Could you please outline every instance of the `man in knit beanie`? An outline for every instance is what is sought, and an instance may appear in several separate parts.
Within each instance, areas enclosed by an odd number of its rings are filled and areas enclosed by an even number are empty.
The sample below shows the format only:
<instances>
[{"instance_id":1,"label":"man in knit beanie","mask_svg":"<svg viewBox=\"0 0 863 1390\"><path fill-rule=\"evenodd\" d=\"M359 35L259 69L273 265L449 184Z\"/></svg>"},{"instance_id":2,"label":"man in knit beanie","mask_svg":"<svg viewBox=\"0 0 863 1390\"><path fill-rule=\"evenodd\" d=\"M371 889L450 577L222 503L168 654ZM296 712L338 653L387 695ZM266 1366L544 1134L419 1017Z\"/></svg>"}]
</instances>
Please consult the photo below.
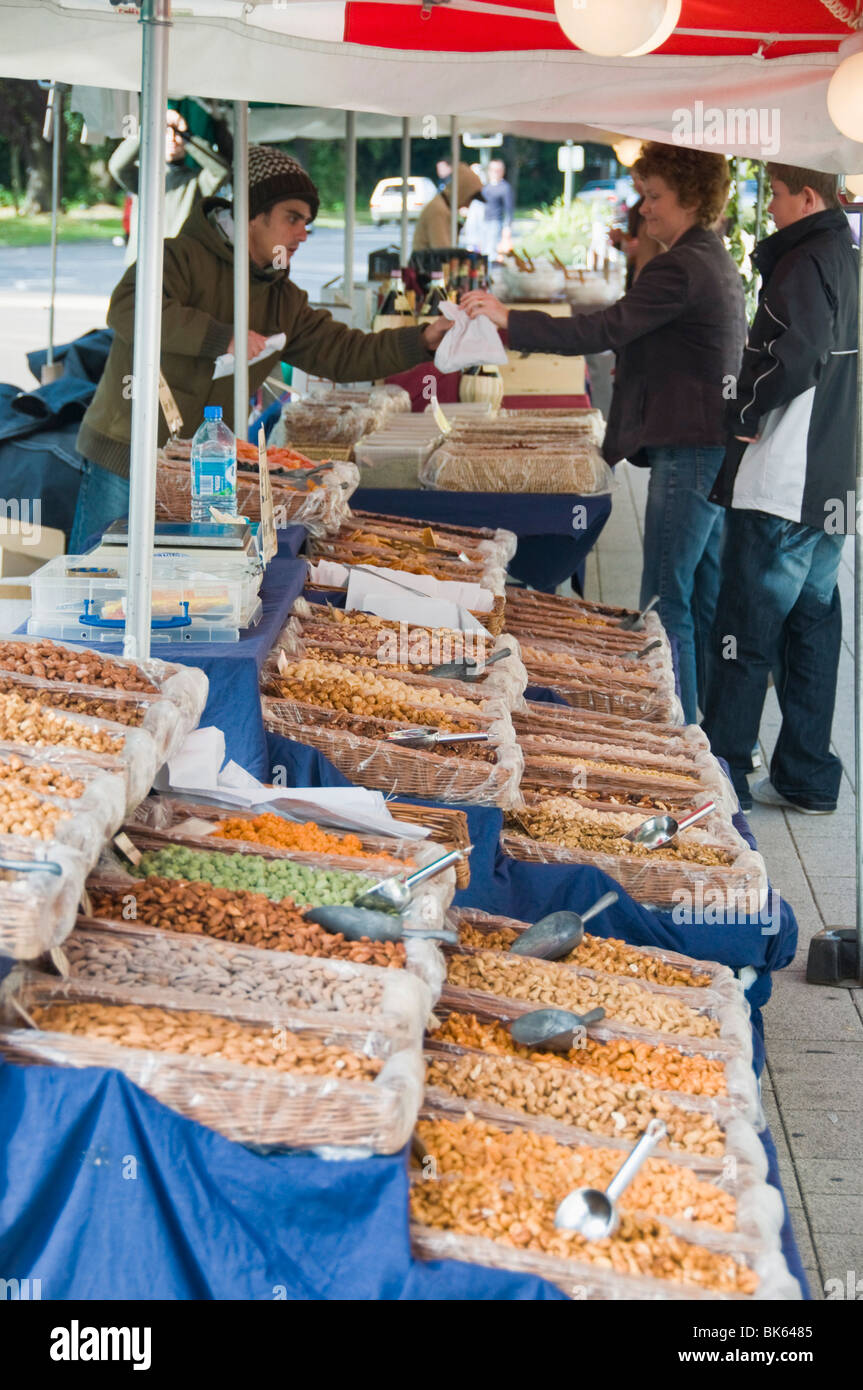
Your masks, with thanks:
<instances>
[{"instance_id":1,"label":"man in knit beanie","mask_svg":"<svg viewBox=\"0 0 863 1390\"><path fill-rule=\"evenodd\" d=\"M306 171L289 155L268 146L249 147L249 361L263 352L268 336L285 333L285 349L249 367L249 389L253 393L275 367L277 356L299 369L340 382L366 381L397 374L431 358L450 322L441 318L423 327L411 326L368 335L334 320L326 310L311 308L307 295L290 280L290 264L319 208L318 192ZM233 377L212 378L216 357L233 350L234 241L232 207L224 198L212 197L197 203L178 237L164 243L161 367L183 417L183 436L192 437L207 405L220 405L227 424L245 438L246 421L233 422ZM133 342L136 266L128 268L112 295L107 320L115 336L102 379L81 424L76 446L84 461L81 487L68 549L74 554L88 537L128 512L131 400L134 393ZM168 438L167 424L160 415L158 440L160 447Z\"/></svg>"}]
</instances>

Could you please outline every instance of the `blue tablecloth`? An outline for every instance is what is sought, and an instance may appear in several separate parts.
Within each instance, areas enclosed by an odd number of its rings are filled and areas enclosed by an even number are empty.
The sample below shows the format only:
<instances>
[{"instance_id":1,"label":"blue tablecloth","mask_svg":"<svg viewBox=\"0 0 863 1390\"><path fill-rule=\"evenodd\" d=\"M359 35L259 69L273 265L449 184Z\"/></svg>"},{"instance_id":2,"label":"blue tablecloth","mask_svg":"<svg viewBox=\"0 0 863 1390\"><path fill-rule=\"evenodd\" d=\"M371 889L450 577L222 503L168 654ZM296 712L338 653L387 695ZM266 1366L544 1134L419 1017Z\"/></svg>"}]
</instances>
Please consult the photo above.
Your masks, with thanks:
<instances>
[{"instance_id":1,"label":"blue tablecloth","mask_svg":"<svg viewBox=\"0 0 863 1390\"><path fill-rule=\"evenodd\" d=\"M551 1285L534 1278L452 1262L425 1264L411 1259L408 1236L406 1153L357 1161L327 1162L309 1155L259 1156L168 1110L114 1071L0 1065L0 1127L4 1181L0 1189L0 1268L5 1279L40 1279L42 1299L110 1300L236 1299L241 1300L556 1300L565 1296Z\"/></svg>"},{"instance_id":2,"label":"blue tablecloth","mask_svg":"<svg viewBox=\"0 0 863 1390\"><path fill-rule=\"evenodd\" d=\"M611 496L451 492L446 491L360 488L351 499L353 509L457 525L509 529L519 537L518 550L509 568L513 576L538 589L550 592L569 577L582 572L586 556L594 546L611 512Z\"/></svg>"}]
</instances>

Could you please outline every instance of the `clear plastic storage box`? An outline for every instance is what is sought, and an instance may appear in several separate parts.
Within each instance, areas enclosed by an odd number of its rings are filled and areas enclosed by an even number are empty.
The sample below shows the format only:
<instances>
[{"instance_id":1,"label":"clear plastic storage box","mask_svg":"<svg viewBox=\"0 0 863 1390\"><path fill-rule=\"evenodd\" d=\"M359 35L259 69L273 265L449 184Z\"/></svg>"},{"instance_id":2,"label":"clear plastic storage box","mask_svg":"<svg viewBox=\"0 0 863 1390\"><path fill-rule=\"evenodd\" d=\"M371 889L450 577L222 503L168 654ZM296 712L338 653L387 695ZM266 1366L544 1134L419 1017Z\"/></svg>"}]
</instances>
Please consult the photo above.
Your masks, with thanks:
<instances>
[{"instance_id":1,"label":"clear plastic storage box","mask_svg":"<svg viewBox=\"0 0 863 1390\"><path fill-rule=\"evenodd\" d=\"M254 625L261 618L262 606L256 592L261 578L252 570L231 574L219 573L194 559L160 552L153 557L152 625L154 642L213 641L237 641L241 630ZM32 611L27 630L30 634L96 644L121 640L126 618L127 558L123 553L111 564L94 565L90 556L57 556L31 577Z\"/></svg>"}]
</instances>

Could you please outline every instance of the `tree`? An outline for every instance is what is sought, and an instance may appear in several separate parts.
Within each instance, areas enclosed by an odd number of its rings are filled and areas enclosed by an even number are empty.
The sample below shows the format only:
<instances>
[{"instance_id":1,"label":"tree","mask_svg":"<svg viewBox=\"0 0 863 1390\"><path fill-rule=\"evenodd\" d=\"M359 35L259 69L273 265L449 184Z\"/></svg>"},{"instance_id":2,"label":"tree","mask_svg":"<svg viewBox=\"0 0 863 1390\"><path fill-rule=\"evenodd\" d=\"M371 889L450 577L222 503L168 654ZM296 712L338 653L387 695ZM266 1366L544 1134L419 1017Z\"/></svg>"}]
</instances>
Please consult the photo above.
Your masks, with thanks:
<instances>
[{"instance_id":1,"label":"tree","mask_svg":"<svg viewBox=\"0 0 863 1390\"><path fill-rule=\"evenodd\" d=\"M42 136L47 94L36 82L14 79L0 79L0 134L9 148L11 169L20 168L26 180L21 211L26 213L43 212L51 207L51 145Z\"/></svg>"}]
</instances>

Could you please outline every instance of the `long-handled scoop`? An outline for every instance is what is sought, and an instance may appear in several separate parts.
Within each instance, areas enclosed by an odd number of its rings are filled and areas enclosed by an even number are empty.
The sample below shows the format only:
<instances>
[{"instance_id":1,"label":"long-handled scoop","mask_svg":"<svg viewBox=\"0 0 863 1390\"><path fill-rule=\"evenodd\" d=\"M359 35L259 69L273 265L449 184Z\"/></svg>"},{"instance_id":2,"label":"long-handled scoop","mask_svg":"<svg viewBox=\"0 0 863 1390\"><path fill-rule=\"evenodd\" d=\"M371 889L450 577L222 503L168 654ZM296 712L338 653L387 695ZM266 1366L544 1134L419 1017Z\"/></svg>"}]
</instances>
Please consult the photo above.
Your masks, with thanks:
<instances>
[{"instance_id":1,"label":"long-handled scoop","mask_svg":"<svg viewBox=\"0 0 863 1390\"><path fill-rule=\"evenodd\" d=\"M632 650L620 654L623 658L642 659L652 651L662 646L661 638L654 639L639 650Z\"/></svg>"},{"instance_id":2,"label":"long-handled scoop","mask_svg":"<svg viewBox=\"0 0 863 1390\"><path fill-rule=\"evenodd\" d=\"M604 894L582 914L566 910L551 913L527 929L510 946L511 953L551 960L559 959L567 954L581 943L586 923L601 912L618 901L618 892L611 891Z\"/></svg>"},{"instance_id":3,"label":"long-handled scoop","mask_svg":"<svg viewBox=\"0 0 863 1390\"><path fill-rule=\"evenodd\" d=\"M435 677L455 678L472 682L476 682L482 680L488 667L512 654L511 649L505 648L493 654L481 665L474 661L463 660L447 663L431 668L426 674Z\"/></svg>"},{"instance_id":4,"label":"long-handled scoop","mask_svg":"<svg viewBox=\"0 0 863 1390\"><path fill-rule=\"evenodd\" d=\"M453 929L442 927L414 927L406 924L401 917L391 912L380 912L353 906L337 905L326 905L307 910L304 914L307 920L315 923L330 933L343 935L346 940L397 941L415 939L436 939L452 945L458 945L458 934Z\"/></svg>"},{"instance_id":5,"label":"long-handled scoop","mask_svg":"<svg viewBox=\"0 0 863 1390\"><path fill-rule=\"evenodd\" d=\"M574 1046L576 1037L582 1037L586 1028L605 1017L605 1008L599 1007L581 1015L564 1009L550 1008L531 1011L513 1020L509 1026L510 1035L516 1043L523 1046L556 1052L567 1052Z\"/></svg>"},{"instance_id":6,"label":"long-handled scoop","mask_svg":"<svg viewBox=\"0 0 863 1390\"><path fill-rule=\"evenodd\" d=\"M464 733L453 733L437 729L433 726L418 726L394 731L385 736L385 741L411 747L424 747L442 744L469 742L484 742L489 740L491 733L487 730Z\"/></svg>"},{"instance_id":7,"label":"long-handled scoop","mask_svg":"<svg viewBox=\"0 0 863 1390\"><path fill-rule=\"evenodd\" d=\"M461 861L472 851L472 845L449 852L404 878L392 877L381 881L362 891L354 901L354 906L383 912L402 911L410 904L415 888L421 883L439 874L451 865Z\"/></svg>"},{"instance_id":8,"label":"long-handled scoop","mask_svg":"<svg viewBox=\"0 0 863 1390\"><path fill-rule=\"evenodd\" d=\"M711 800L678 820L670 815L659 815L651 817L624 834L623 838L652 850L658 849L670 843L679 832L694 824L715 809L715 802Z\"/></svg>"},{"instance_id":9,"label":"long-handled scoop","mask_svg":"<svg viewBox=\"0 0 863 1390\"><path fill-rule=\"evenodd\" d=\"M646 614L653 609L660 600L660 596L656 594L650 600L644 608L638 613L624 618L619 625L620 629L627 631L637 631L642 629L644 624L643 620Z\"/></svg>"},{"instance_id":10,"label":"long-handled scoop","mask_svg":"<svg viewBox=\"0 0 863 1390\"><path fill-rule=\"evenodd\" d=\"M666 1125L660 1119L653 1119L633 1149L610 1182L605 1192L589 1187L578 1188L566 1196L555 1211L555 1228L576 1232L589 1241L600 1240L613 1234L620 1222L616 1203L625 1189L629 1185L653 1150L666 1134Z\"/></svg>"}]
</instances>

